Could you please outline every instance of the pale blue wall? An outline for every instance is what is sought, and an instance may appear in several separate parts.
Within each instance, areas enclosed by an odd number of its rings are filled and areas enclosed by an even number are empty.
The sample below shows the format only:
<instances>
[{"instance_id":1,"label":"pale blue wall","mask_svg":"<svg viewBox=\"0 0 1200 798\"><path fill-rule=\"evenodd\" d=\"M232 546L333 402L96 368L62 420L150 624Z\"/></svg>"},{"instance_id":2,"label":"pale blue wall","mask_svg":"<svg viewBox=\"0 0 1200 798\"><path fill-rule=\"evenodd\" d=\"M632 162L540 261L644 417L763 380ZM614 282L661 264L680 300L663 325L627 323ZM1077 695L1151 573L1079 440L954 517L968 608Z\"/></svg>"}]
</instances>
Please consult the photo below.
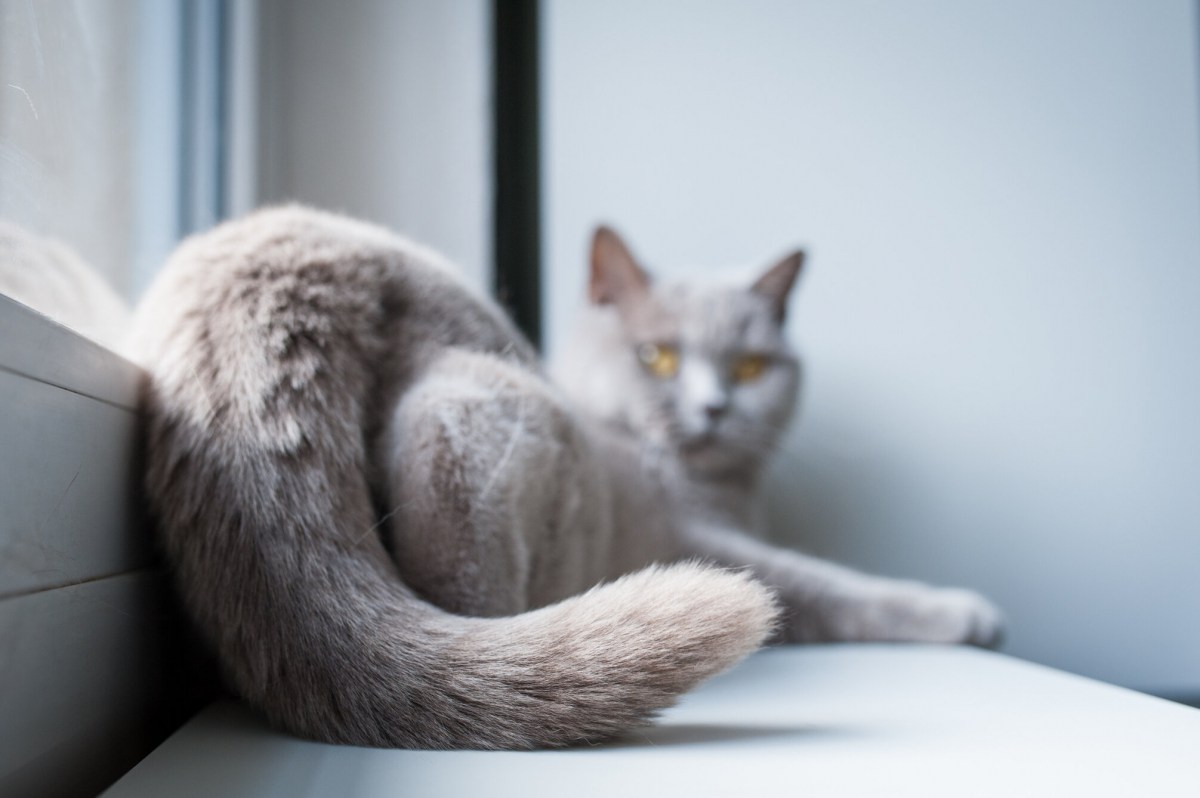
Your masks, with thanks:
<instances>
[{"instance_id":1,"label":"pale blue wall","mask_svg":"<svg viewBox=\"0 0 1200 798\"><path fill-rule=\"evenodd\" d=\"M815 551L877 571L976 586L998 599L1011 617L1010 652L1116 682L1160 690L1200 690L1200 203L1196 19L1192 3L1078 0L959 2L609 0L601 4L547 0L545 25L547 327L552 348L583 291L583 253L590 226L602 218L618 224L648 263L674 273L717 271L724 263L764 263L798 242L812 248L791 331L807 355L809 384L800 424L779 467L773 510L776 533Z\"/></svg>"}]
</instances>

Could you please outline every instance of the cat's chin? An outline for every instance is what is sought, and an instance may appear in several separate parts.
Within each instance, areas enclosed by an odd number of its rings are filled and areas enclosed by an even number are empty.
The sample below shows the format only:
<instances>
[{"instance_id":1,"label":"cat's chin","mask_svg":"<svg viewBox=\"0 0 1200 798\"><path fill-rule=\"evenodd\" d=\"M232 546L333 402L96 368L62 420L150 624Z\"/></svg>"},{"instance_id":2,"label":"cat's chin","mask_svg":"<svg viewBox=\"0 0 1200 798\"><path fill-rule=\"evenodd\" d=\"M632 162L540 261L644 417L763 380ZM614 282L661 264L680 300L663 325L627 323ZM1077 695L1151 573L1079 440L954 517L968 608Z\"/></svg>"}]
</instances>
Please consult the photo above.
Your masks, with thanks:
<instances>
[{"instance_id":1,"label":"cat's chin","mask_svg":"<svg viewBox=\"0 0 1200 798\"><path fill-rule=\"evenodd\" d=\"M680 451L685 455L696 452L701 452L713 449L719 444L719 439L715 432L708 431L687 437L680 441L679 446Z\"/></svg>"},{"instance_id":2,"label":"cat's chin","mask_svg":"<svg viewBox=\"0 0 1200 798\"><path fill-rule=\"evenodd\" d=\"M711 475L741 469L744 465L742 456L732 450L715 432L705 432L680 441L677 446L680 459L688 470L695 474Z\"/></svg>"}]
</instances>

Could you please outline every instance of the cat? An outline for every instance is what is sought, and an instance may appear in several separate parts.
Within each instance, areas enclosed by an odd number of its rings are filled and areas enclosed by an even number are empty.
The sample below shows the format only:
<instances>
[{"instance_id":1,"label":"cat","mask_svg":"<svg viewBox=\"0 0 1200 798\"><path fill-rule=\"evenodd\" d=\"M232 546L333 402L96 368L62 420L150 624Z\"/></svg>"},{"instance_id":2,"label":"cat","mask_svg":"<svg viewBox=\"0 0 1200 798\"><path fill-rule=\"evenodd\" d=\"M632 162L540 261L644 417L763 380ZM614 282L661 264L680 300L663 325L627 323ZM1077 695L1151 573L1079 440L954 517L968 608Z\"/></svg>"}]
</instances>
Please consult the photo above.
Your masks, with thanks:
<instances>
[{"instance_id":1,"label":"cat","mask_svg":"<svg viewBox=\"0 0 1200 798\"><path fill-rule=\"evenodd\" d=\"M608 739L646 721L699 682L733 665L766 641L904 639L990 644L999 630L999 614L976 594L870 577L760 543L739 531L741 509L795 399L798 369L781 331L801 256L787 257L747 288L710 293L653 284L615 233L602 227L593 243L588 341L563 388L545 378L535 352L494 303L473 292L436 254L373 225L295 205L259 211L183 242L137 307L133 352L145 369L146 485L150 508L180 596L236 692L284 730L320 741L386 747L523 749Z\"/></svg>"}]
</instances>

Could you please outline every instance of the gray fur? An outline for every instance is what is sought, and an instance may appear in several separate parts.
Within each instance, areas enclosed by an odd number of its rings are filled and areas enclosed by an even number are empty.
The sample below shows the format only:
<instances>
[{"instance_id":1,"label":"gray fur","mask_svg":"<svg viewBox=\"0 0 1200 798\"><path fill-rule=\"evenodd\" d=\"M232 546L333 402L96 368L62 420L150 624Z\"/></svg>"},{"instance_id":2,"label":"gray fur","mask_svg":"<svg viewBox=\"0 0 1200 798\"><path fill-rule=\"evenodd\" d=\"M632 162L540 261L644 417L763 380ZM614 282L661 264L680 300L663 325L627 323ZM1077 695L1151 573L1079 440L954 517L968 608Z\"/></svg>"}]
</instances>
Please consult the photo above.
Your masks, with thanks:
<instances>
[{"instance_id":1,"label":"gray fur","mask_svg":"<svg viewBox=\"0 0 1200 798\"><path fill-rule=\"evenodd\" d=\"M656 409L591 408L583 382L568 385L576 403L541 376L533 351L492 303L474 294L433 254L376 227L312 210L293 207L262 211L184 242L144 299L137 314L135 354L146 368L147 488L184 604L215 649L233 687L281 727L318 740L379 746L513 748L563 745L609 737L648 719L695 684L740 660L776 629L777 599L750 571L778 590L786 611L784 639L902 638L987 642L997 627L992 609L976 596L884 582L768 547L738 533L741 500L749 501L761 462L790 411L796 380L775 321L752 321L738 329L780 349L780 395L764 411L764 424L727 453L681 452L676 428ZM745 317L775 314L780 299L745 290L733 303Z\"/></svg>"}]
</instances>

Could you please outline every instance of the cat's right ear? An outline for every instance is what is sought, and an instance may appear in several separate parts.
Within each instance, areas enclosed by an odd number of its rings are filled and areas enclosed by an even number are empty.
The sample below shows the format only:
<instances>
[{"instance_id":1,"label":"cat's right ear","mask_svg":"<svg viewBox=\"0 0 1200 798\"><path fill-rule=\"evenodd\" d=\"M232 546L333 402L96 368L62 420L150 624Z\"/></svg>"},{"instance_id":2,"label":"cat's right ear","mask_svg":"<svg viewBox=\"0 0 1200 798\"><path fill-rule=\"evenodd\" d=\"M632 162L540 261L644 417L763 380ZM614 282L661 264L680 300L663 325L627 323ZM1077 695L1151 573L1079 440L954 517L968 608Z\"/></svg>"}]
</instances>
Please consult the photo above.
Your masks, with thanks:
<instances>
[{"instance_id":1,"label":"cat's right ear","mask_svg":"<svg viewBox=\"0 0 1200 798\"><path fill-rule=\"evenodd\" d=\"M788 297L802 269L806 256L804 251L798 249L783 258L758 278L751 288L753 292L767 297L772 303L776 321L782 324L786 317Z\"/></svg>"},{"instance_id":2,"label":"cat's right ear","mask_svg":"<svg viewBox=\"0 0 1200 798\"><path fill-rule=\"evenodd\" d=\"M601 225L596 230L592 238L590 276L588 292L589 298L594 304L620 304L645 292L650 284L650 277L637 263L630 251L618 234L608 226Z\"/></svg>"}]
</instances>

